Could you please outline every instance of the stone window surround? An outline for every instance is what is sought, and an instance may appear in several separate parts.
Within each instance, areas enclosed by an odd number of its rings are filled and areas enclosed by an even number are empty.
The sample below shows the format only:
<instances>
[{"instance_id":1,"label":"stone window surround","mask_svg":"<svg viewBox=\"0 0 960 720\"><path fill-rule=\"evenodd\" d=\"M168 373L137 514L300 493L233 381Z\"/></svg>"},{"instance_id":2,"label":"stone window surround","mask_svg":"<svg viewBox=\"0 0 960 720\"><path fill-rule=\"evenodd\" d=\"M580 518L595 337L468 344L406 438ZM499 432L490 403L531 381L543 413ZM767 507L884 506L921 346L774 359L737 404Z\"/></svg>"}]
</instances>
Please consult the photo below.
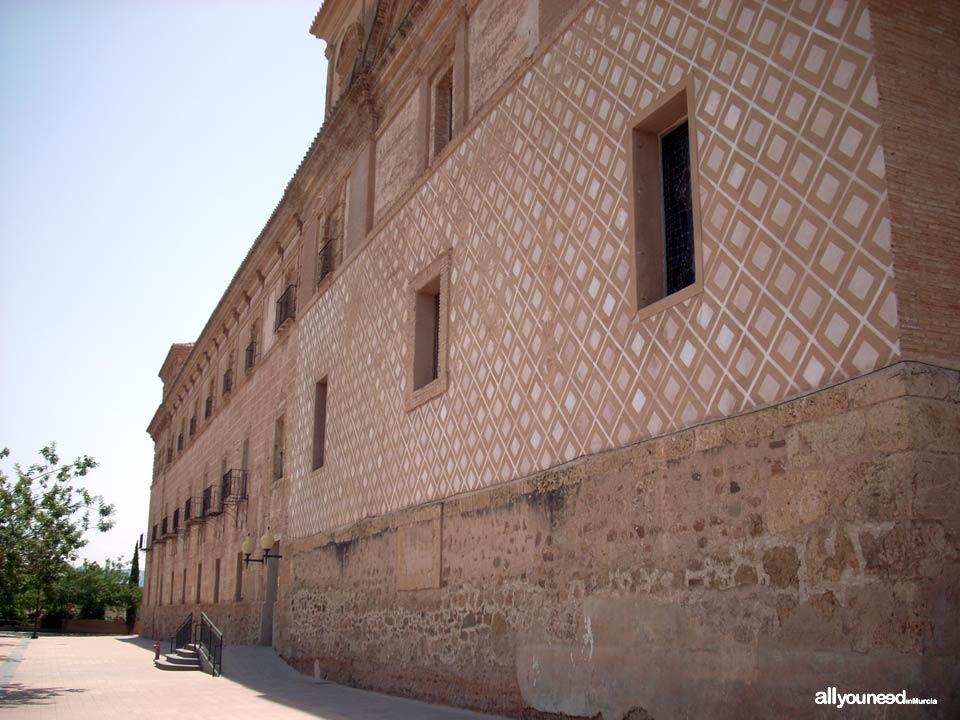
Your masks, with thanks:
<instances>
[{"instance_id":1,"label":"stone window surround","mask_svg":"<svg viewBox=\"0 0 960 720\"><path fill-rule=\"evenodd\" d=\"M628 231L634 252L628 297L633 298L638 312L637 320L642 320L654 315L673 305L688 300L703 291L704 279L696 123L693 76L688 76L631 120L632 131L626 137L630 169L628 191L634 202L628 203ZM669 295L664 295L664 290L651 287L662 281L662 265L664 238L659 142L660 137L686 119L689 124L690 182L693 205L695 268L695 283ZM657 299L647 301L648 297L658 295ZM643 144L645 138L656 142ZM652 257L653 263L643 262ZM641 153L644 147L651 152ZM644 192L652 186L653 192Z\"/></svg>"},{"instance_id":2,"label":"stone window surround","mask_svg":"<svg viewBox=\"0 0 960 720\"><path fill-rule=\"evenodd\" d=\"M408 285L407 296L407 318L405 331L407 352L406 373L405 408L408 412L445 392L448 384L449 312L450 302L449 281L452 250L448 248L414 277ZM418 295L422 289L438 280L440 298L439 307L438 334L437 377L421 387L415 387L416 309Z\"/></svg>"}]
</instances>

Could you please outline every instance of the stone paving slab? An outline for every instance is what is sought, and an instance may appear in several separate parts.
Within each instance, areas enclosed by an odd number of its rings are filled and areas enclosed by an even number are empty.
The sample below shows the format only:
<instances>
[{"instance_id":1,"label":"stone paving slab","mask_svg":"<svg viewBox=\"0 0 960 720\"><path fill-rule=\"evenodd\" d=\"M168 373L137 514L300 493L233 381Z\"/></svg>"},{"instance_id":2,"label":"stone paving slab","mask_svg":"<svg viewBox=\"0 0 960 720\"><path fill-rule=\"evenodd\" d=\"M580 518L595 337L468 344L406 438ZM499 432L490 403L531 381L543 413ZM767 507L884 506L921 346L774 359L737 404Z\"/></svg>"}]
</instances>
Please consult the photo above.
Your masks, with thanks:
<instances>
[{"instance_id":1,"label":"stone paving slab","mask_svg":"<svg viewBox=\"0 0 960 720\"><path fill-rule=\"evenodd\" d=\"M270 648L236 646L224 648L224 677L214 678L201 672L164 672L153 667L152 641L135 636L72 636L44 635L32 641L27 633L0 633L0 718L70 720L94 720L173 717L179 720L239 720L252 717L282 720L320 718L327 720L499 720L492 716L359 690L306 677L289 668Z\"/></svg>"}]
</instances>

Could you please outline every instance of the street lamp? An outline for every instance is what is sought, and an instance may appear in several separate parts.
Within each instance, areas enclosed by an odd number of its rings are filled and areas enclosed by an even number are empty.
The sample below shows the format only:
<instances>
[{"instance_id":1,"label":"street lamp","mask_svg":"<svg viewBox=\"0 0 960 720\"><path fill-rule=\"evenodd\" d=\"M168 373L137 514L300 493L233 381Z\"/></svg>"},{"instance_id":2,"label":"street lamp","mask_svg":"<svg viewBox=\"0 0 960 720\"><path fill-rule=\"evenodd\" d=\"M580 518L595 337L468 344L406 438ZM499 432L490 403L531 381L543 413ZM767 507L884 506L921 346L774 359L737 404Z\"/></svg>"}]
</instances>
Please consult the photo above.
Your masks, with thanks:
<instances>
[{"instance_id":1,"label":"street lamp","mask_svg":"<svg viewBox=\"0 0 960 720\"><path fill-rule=\"evenodd\" d=\"M279 559L283 557L278 554L270 554L275 545L275 540L272 534L268 529L260 539L260 544L262 551L262 558L251 558L254 548L254 542L248 534L242 544L241 549L244 556L244 561L247 565L251 562L262 563L266 563L268 559Z\"/></svg>"}]
</instances>

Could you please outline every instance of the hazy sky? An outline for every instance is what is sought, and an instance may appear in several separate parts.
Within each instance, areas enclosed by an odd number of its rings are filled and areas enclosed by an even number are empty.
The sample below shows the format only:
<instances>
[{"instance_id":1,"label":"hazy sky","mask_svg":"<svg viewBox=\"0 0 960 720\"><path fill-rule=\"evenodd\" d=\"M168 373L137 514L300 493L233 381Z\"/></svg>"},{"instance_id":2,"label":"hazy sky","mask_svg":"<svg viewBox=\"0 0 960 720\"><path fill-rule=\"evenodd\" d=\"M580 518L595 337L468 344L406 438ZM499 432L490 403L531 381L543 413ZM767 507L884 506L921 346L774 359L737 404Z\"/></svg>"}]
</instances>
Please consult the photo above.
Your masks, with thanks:
<instances>
[{"instance_id":1,"label":"hazy sky","mask_svg":"<svg viewBox=\"0 0 960 720\"><path fill-rule=\"evenodd\" d=\"M0 5L0 411L0 447L9 446L13 461L30 464L41 446L54 440L65 458L87 453L100 462L87 485L117 505L117 527L105 535L93 532L82 556L97 561L120 556L129 561L134 543L146 527L153 447L146 428L162 397L158 371L171 342L194 341L253 241L261 230L321 124L325 76L324 44L307 32L321 0L1 0Z\"/></svg>"}]
</instances>

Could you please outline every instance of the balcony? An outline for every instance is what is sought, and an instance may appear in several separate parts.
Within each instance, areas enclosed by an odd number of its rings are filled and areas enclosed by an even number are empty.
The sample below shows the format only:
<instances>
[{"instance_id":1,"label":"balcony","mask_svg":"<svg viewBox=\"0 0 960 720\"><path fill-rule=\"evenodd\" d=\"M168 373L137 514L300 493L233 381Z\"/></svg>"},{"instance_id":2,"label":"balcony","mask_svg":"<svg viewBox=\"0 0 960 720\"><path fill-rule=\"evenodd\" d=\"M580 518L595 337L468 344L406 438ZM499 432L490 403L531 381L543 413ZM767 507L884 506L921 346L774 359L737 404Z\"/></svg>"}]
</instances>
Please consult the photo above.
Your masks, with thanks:
<instances>
[{"instance_id":1,"label":"balcony","mask_svg":"<svg viewBox=\"0 0 960 720\"><path fill-rule=\"evenodd\" d=\"M239 469L231 469L222 477L220 492L221 501L224 505L231 504L236 504L247 499L247 472Z\"/></svg>"},{"instance_id":2,"label":"balcony","mask_svg":"<svg viewBox=\"0 0 960 720\"><path fill-rule=\"evenodd\" d=\"M277 301L276 308L275 331L279 331L295 318L296 304L296 284L290 284Z\"/></svg>"},{"instance_id":3,"label":"balcony","mask_svg":"<svg viewBox=\"0 0 960 720\"><path fill-rule=\"evenodd\" d=\"M201 513L203 517L210 517L222 514L223 510L223 504L220 492L220 488L211 485L204 489L201 504Z\"/></svg>"},{"instance_id":4,"label":"balcony","mask_svg":"<svg viewBox=\"0 0 960 720\"><path fill-rule=\"evenodd\" d=\"M185 500L183 511L183 517L184 523L188 526L204 522L204 517L202 513L202 498L198 497L192 497Z\"/></svg>"},{"instance_id":5,"label":"balcony","mask_svg":"<svg viewBox=\"0 0 960 720\"><path fill-rule=\"evenodd\" d=\"M334 260L335 238L330 238L324 243L319 252L317 260L317 274L316 285L318 285L328 276L334 271Z\"/></svg>"}]
</instances>

